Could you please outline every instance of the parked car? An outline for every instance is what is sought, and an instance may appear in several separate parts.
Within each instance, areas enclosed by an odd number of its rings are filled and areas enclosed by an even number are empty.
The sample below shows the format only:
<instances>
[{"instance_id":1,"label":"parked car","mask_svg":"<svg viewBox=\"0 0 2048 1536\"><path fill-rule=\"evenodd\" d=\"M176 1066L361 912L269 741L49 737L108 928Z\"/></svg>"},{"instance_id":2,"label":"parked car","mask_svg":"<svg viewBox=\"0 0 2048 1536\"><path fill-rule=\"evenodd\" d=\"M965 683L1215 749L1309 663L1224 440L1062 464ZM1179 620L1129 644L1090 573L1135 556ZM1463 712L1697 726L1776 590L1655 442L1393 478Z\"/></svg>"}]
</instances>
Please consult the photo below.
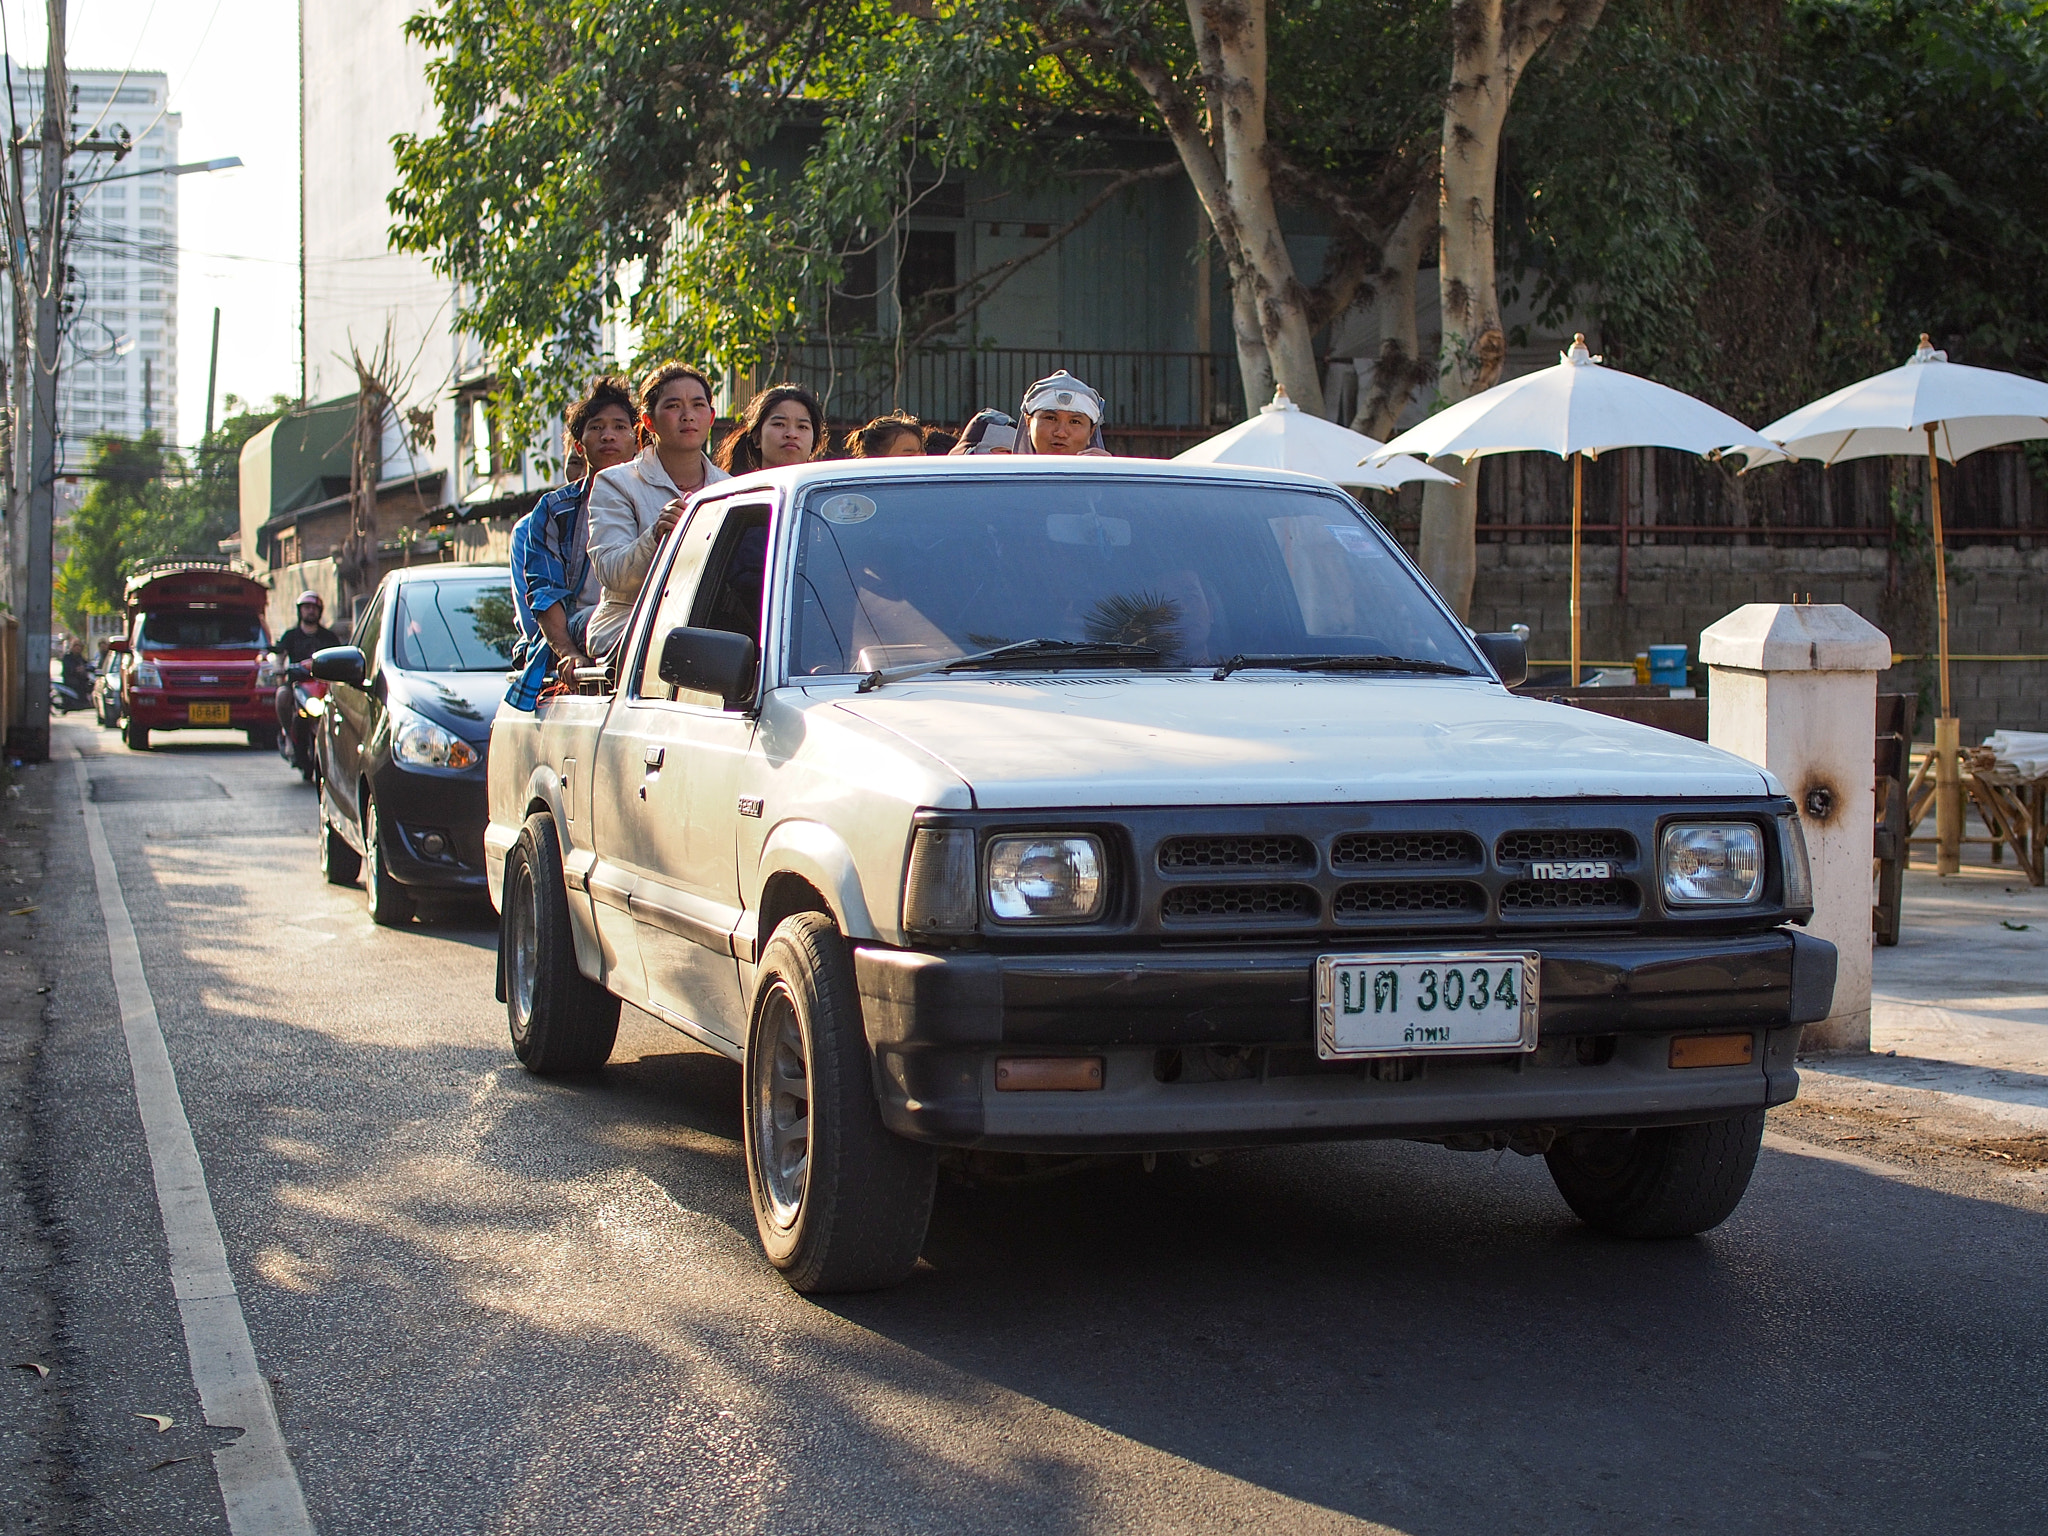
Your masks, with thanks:
<instances>
[{"instance_id":1,"label":"parked car","mask_svg":"<svg viewBox=\"0 0 2048 1536\"><path fill-rule=\"evenodd\" d=\"M741 1063L745 1157L758 1232L769 1257L803 1291L889 1284L920 1254L940 1148L1071 1155L1192 1149L1325 1138L1395 1137L1543 1155L1568 1205L1592 1225L1637 1237L1701 1232L1728 1216L1750 1179L1767 1107L1794 1096L1799 1026L1827 1014L1836 954L1797 927L1811 915L1811 881L1796 809L1767 771L1703 743L1509 693L1527 666L1519 637L1469 633L1375 522L1332 485L1284 473L1102 458L830 462L745 476L705 491L656 557L602 697L558 696L531 713L500 709L489 742L488 878L501 913L500 983L515 1053L534 1072L584 1071L608 1058L622 998Z\"/></svg>"},{"instance_id":2,"label":"parked car","mask_svg":"<svg viewBox=\"0 0 2048 1536\"><path fill-rule=\"evenodd\" d=\"M253 747L273 746L277 729L272 691L258 677L270 639L262 617L269 591L260 583L220 562L181 561L146 568L130 578L124 591L129 630L110 645L124 655L121 710L126 720L124 739L132 750L147 750L154 732L192 728L243 729Z\"/></svg>"},{"instance_id":3,"label":"parked car","mask_svg":"<svg viewBox=\"0 0 2048 1536\"><path fill-rule=\"evenodd\" d=\"M492 714L503 694L516 633L507 566L441 564L400 570L387 574L357 626L353 644L315 652L310 664L313 676L330 684L317 746L321 868L329 883L347 885L361 878L373 920L386 925L410 921L420 895L483 895L483 832L487 814L485 760Z\"/></svg>"},{"instance_id":4,"label":"parked car","mask_svg":"<svg viewBox=\"0 0 2048 1536\"><path fill-rule=\"evenodd\" d=\"M99 668L94 678L93 703L96 717L101 726L108 729L119 729L122 716L121 682L124 651L110 644L100 658Z\"/></svg>"}]
</instances>

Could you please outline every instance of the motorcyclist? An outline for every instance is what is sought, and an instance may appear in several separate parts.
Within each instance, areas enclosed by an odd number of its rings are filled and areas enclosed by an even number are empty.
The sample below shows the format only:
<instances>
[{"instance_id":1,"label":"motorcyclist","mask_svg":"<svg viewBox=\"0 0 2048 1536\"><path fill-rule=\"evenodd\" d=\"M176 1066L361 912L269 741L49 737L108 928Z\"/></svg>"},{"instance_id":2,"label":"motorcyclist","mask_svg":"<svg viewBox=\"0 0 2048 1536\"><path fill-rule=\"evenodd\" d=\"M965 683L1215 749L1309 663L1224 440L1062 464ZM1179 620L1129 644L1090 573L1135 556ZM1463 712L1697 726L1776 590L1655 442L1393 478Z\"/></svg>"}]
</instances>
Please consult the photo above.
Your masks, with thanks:
<instances>
[{"instance_id":1,"label":"motorcyclist","mask_svg":"<svg viewBox=\"0 0 2048 1536\"><path fill-rule=\"evenodd\" d=\"M297 601L298 623L279 637L271 648L287 666L303 664L316 651L342 644L340 637L323 623L324 601L317 592L308 590L301 593ZM280 731L289 739L297 712L296 686L288 675L282 678L275 697L275 705Z\"/></svg>"},{"instance_id":2,"label":"motorcyclist","mask_svg":"<svg viewBox=\"0 0 2048 1536\"><path fill-rule=\"evenodd\" d=\"M92 681L81 642L74 638L67 642L60 660L60 676L62 684L74 698L67 708L84 707L92 692Z\"/></svg>"}]
</instances>

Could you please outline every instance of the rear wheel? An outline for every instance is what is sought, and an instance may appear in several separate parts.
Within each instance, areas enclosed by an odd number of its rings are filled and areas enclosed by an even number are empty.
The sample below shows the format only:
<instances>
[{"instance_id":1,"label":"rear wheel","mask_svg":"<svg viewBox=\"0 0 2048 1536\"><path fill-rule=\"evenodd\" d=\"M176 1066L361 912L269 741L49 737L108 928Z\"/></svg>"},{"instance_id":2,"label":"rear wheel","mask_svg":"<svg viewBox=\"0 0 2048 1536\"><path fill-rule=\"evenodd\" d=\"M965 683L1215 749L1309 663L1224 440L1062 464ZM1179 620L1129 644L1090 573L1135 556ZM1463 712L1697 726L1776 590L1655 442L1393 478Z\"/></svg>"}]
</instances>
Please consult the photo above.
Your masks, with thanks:
<instances>
[{"instance_id":1,"label":"rear wheel","mask_svg":"<svg viewBox=\"0 0 2048 1536\"><path fill-rule=\"evenodd\" d=\"M802 912L782 922L762 956L745 1060L745 1147L757 1229L768 1257L800 1293L871 1290L897 1284L914 1268L924 1242L935 1185L936 1157L931 1149L894 1136L883 1124L876 1099L852 966L844 940L826 915Z\"/></svg>"},{"instance_id":2,"label":"rear wheel","mask_svg":"<svg viewBox=\"0 0 2048 1536\"><path fill-rule=\"evenodd\" d=\"M319 824L320 870L327 884L340 886L353 885L360 876L362 859L331 821L323 803Z\"/></svg>"},{"instance_id":3,"label":"rear wheel","mask_svg":"<svg viewBox=\"0 0 2048 1536\"><path fill-rule=\"evenodd\" d=\"M251 748L259 750L275 750L276 742L276 727L249 728L246 733L248 744Z\"/></svg>"},{"instance_id":4,"label":"rear wheel","mask_svg":"<svg viewBox=\"0 0 2048 1536\"><path fill-rule=\"evenodd\" d=\"M131 715L127 723L123 736L124 743L130 750L145 751L149 749L150 741L150 731L149 726L138 724Z\"/></svg>"},{"instance_id":5,"label":"rear wheel","mask_svg":"<svg viewBox=\"0 0 2048 1536\"><path fill-rule=\"evenodd\" d=\"M1746 1191L1760 1148L1766 1113L1761 1108L1738 1117L1699 1124L1639 1129L1580 1131L1556 1141L1545 1157L1558 1190L1572 1210L1589 1225L1612 1234L1638 1238L1665 1238L1695 1235L1715 1227L1733 1213Z\"/></svg>"},{"instance_id":6,"label":"rear wheel","mask_svg":"<svg viewBox=\"0 0 2048 1536\"><path fill-rule=\"evenodd\" d=\"M620 1000L582 975L577 965L560 850L552 816L538 812L529 817L506 859L500 939L510 1034L516 1057L531 1071L542 1076L592 1071L607 1061L616 1039Z\"/></svg>"},{"instance_id":7,"label":"rear wheel","mask_svg":"<svg viewBox=\"0 0 2048 1536\"><path fill-rule=\"evenodd\" d=\"M384 837L380 813L374 797L367 797L364 801L362 875L370 916L375 923L384 926L402 925L410 921L415 913L415 901L409 891L392 877L385 862Z\"/></svg>"}]
</instances>

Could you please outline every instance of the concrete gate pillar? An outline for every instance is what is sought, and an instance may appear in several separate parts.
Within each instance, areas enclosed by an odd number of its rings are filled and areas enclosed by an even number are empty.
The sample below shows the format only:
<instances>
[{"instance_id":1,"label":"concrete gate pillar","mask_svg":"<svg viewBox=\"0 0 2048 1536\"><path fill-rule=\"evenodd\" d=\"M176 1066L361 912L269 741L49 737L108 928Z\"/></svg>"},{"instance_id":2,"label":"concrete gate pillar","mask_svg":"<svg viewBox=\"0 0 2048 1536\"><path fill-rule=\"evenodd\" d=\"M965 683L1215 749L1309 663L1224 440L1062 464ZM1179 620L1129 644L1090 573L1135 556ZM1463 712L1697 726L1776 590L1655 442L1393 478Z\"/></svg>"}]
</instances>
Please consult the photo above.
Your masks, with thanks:
<instances>
[{"instance_id":1,"label":"concrete gate pillar","mask_svg":"<svg viewBox=\"0 0 2048 1536\"><path fill-rule=\"evenodd\" d=\"M1892 664L1890 638L1844 605L1748 604L1704 630L1699 655L1710 670L1709 741L1770 770L1798 806L1812 866L1815 909L1808 931L1835 944L1838 955L1837 983L1829 1018L1805 1027L1804 1049L1868 1051L1870 1038L1876 672Z\"/></svg>"}]
</instances>

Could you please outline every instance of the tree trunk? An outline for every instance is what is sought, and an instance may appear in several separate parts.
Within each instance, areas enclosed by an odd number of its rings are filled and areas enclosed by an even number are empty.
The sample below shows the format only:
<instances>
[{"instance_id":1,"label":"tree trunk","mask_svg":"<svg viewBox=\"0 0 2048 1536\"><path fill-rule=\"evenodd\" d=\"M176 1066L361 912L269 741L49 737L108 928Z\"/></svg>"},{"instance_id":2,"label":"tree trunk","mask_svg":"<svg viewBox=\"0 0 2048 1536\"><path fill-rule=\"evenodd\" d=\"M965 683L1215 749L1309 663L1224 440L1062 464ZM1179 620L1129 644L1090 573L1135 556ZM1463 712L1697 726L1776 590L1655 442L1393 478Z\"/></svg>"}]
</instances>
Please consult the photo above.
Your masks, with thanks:
<instances>
[{"instance_id":1,"label":"tree trunk","mask_svg":"<svg viewBox=\"0 0 2048 1536\"><path fill-rule=\"evenodd\" d=\"M1439 273L1443 328L1438 353L1439 394L1445 403L1457 403L1499 382L1506 347L1497 298L1495 205L1501 133L1518 80L1535 54L1560 33L1576 39L1595 25L1606 0L1454 0L1451 15L1453 65L1442 126ZM1459 615L1468 613L1476 558L1477 474L1469 471L1460 486L1430 486L1424 493L1420 565Z\"/></svg>"},{"instance_id":2,"label":"tree trunk","mask_svg":"<svg viewBox=\"0 0 2048 1536\"><path fill-rule=\"evenodd\" d=\"M1380 270L1372 280L1379 346L1369 377L1361 377L1353 430L1382 441L1393 435L1396 423L1418 384L1434 380L1435 369L1421 364L1415 314L1419 263L1427 238L1434 233L1437 213L1434 185L1418 190L1383 245Z\"/></svg>"},{"instance_id":3,"label":"tree trunk","mask_svg":"<svg viewBox=\"0 0 2048 1536\"><path fill-rule=\"evenodd\" d=\"M390 402L377 375L357 358L358 391L353 429L350 492L350 527L336 558L340 595L344 602L371 592L377 584L377 488L381 479L383 430Z\"/></svg>"}]
</instances>

